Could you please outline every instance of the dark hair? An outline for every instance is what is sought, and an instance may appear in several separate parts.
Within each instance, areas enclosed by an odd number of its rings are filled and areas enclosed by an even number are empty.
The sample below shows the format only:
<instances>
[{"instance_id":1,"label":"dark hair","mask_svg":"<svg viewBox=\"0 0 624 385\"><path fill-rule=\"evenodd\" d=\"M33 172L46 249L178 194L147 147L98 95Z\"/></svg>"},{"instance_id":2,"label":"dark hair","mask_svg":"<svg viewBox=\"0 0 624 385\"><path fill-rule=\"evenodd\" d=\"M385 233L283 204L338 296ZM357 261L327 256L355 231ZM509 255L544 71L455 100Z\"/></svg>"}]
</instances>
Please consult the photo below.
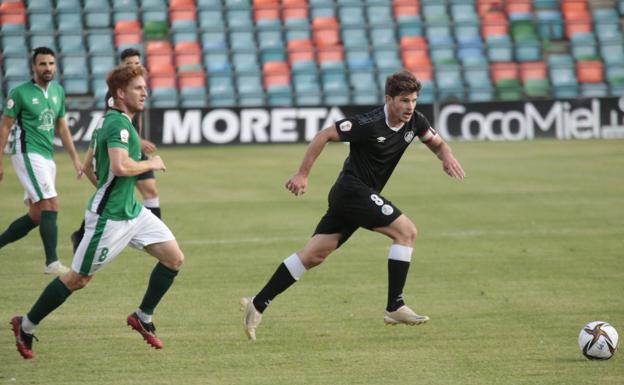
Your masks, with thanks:
<instances>
[{"instance_id":1,"label":"dark hair","mask_svg":"<svg viewBox=\"0 0 624 385\"><path fill-rule=\"evenodd\" d=\"M403 69L398 71L387 77L385 87L385 94L391 97L394 97L402 94L415 92L420 93L422 86L420 82L413 73L405 69Z\"/></svg>"},{"instance_id":2,"label":"dark hair","mask_svg":"<svg viewBox=\"0 0 624 385\"><path fill-rule=\"evenodd\" d=\"M40 46L41 47L37 47L32 50L32 63L36 65L36 59L38 55L51 55L54 57L56 56L54 51L48 47Z\"/></svg>"},{"instance_id":3,"label":"dark hair","mask_svg":"<svg viewBox=\"0 0 624 385\"><path fill-rule=\"evenodd\" d=\"M142 66L131 66L119 65L110 72L107 77L106 82L109 90L114 99L116 96L116 91L127 86L131 80L137 77L146 77L147 73L146 69Z\"/></svg>"},{"instance_id":4,"label":"dark hair","mask_svg":"<svg viewBox=\"0 0 624 385\"><path fill-rule=\"evenodd\" d=\"M122 61L129 57L138 56L140 59L141 55L141 54L139 50L134 48L127 48L122 51L120 55L120 60Z\"/></svg>"}]
</instances>

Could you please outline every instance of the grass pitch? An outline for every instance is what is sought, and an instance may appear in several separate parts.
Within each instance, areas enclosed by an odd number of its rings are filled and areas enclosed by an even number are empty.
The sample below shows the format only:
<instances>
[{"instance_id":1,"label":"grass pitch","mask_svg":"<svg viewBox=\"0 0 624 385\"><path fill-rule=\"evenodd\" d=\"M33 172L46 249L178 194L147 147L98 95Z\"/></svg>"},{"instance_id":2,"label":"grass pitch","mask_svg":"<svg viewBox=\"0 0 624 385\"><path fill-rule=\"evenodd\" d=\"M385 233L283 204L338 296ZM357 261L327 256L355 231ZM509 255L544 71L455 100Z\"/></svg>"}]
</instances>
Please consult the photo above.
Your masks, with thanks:
<instances>
[{"instance_id":1,"label":"grass pitch","mask_svg":"<svg viewBox=\"0 0 624 385\"><path fill-rule=\"evenodd\" d=\"M169 169L157 177L164 218L179 240L188 261L158 309L154 319L166 348L155 352L125 325L125 318L141 301L155 259L128 248L83 291L76 293L38 327L34 361L24 361L17 354L8 322L12 315L25 313L51 278L43 275L43 252L37 230L0 251L0 384L84 385L164 384L307 384L441 384L623 384L624 378L623 352L606 362L591 362L582 357L577 346L578 331L587 321L607 320L624 336L624 141L562 141L451 143L469 176L461 183L444 176L439 163L422 145L409 149L383 193L408 215L420 229L405 294L407 303L432 320L420 327L387 327L382 320L386 294L386 258L390 242L383 236L361 229L321 266L309 272L266 311L255 345L245 340L237 299L257 292L284 258L303 246L326 208L326 194L340 169L348 147L331 143L315 164L307 194L295 199L282 185L296 171L305 147L301 145L169 149L159 150ZM75 182L65 153L57 155L58 189L60 194L59 253L64 263L70 263L69 235L80 223L87 200L93 190L87 181ZM0 186L0 232L26 210L20 204L22 192L7 156L5 179Z\"/></svg>"}]
</instances>

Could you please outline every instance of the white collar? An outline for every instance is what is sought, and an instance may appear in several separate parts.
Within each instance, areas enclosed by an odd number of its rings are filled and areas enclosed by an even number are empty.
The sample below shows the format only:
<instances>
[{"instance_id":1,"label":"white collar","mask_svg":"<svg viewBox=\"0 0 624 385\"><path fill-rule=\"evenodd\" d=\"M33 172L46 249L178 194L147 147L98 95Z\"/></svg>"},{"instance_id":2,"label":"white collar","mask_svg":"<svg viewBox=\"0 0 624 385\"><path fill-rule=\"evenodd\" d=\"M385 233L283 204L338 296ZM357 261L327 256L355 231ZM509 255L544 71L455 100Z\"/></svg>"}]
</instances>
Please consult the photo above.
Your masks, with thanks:
<instances>
[{"instance_id":1,"label":"white collar","mask_svg":"<svg viewBox=\"0 0 624 385\"><path fill-rule=\"evenodd\" d=\"M387 104L384 104L384 108L385 122L388 128L390 128L392 131L397 132L402 128L405 123L401 123L397 126L394 127L390 125L388 118L388 115Z\"/></svg>"}]
</instances>

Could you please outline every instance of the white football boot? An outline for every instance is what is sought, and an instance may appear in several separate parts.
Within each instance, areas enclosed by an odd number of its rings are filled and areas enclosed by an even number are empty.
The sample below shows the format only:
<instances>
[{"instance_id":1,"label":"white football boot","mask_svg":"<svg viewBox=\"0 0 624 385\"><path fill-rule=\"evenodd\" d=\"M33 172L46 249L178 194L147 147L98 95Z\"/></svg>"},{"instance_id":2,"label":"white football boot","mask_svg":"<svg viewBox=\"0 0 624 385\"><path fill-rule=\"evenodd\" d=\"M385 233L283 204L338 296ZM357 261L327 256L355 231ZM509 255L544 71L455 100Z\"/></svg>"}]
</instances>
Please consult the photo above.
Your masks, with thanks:
<instances>
[{"instance_id":1,"label":"white football boot","mask_svg":"<svg viewBox=\"0 0 624 385\"><path fill-rule=\"evenodd\" d=\"M260 323L262 318L262 314L256 310L253 304L253 297L244 297L240 299L241 309L244 313L244 317L243 321L244 325L244 329L246 334L250 340L254 341L256 340L256 336L255 332Z\"/></svg>"},{"instance_id":2,"label":"white football boot","mask_svg":"<svg viewBox=\"0 0 624 385\"><path fill-rule=\"evenodd\" d=\"M68 272L69 268L65 266L59 261L55 261L48 265L44 268L44 274L53 275L62 275Z\"/></svg>"},{"instance_id":3,"label":"white football boot","mask_svg":"<svg viewBox=\"0 0 624 385\"><path fill-rule=\"evenodd\" d=\"M404 305L395 311L391 312L385 311L384 322L388 325L395 325L399 324L412 325L419 325L428 321L429 321L429 317L424 315L419 315L415 313L412 309L405 305Z\"/></svg>"}]
</instances>

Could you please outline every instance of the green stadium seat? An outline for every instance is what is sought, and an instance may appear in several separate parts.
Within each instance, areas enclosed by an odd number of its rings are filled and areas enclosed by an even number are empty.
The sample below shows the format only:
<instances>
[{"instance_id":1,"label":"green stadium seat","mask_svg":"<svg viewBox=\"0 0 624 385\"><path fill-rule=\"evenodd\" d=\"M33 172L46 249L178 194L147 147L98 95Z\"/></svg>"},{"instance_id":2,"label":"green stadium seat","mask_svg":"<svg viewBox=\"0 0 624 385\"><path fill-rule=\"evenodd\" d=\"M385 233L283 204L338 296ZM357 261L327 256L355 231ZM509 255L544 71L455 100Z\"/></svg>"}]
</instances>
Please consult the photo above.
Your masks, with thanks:
<instances>
[{"instance_id":1,"label":"green stadium seat","mask_svg":"<svg viewBox=\"0 0 624 385\"><path fill-rule=\"evenodd\" d=\"M151 20L144 23L143 28L143 36L145 40L161 40L169 38L169 29L167 21L157 20Z\"/></svg>"},{"instance_id":2,"label":"green stadium seat","mask_svg":"<svg viewBox=\"0 0 624 385\"><path fill-rule=\"evenodd\" d=\"M495 82L495 86L498 98L504 101L516 101L522 99L522 89L520 83L518 79L501 79Z\"/></svg>"},{"instance_id":3,"label":"green stadium seat","mask_svg":"<svg viewBox=\"0 0 624 385\"><path fill-rule=\"evenodd\" d=\"M524 93L529 97L535 98L538 97L550 97L550 85L547 79L527 79L524 83Z\"/></svg>"}]
</instances>

